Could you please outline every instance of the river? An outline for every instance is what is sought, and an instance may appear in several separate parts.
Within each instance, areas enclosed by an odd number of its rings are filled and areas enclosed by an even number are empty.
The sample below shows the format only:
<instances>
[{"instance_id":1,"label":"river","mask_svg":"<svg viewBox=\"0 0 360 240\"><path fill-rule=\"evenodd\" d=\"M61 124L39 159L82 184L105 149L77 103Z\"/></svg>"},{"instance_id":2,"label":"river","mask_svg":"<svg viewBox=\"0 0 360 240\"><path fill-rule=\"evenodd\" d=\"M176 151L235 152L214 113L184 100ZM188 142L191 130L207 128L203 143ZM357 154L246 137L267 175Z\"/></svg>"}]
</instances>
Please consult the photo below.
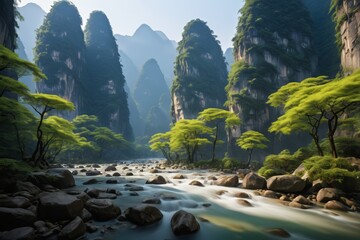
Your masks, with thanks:
<instances>
[{"instance_id":1,"label":"river","mask_svg":"<svg viewBox=\"0 0 360 240\"><path fill-rule=\"evenodd\" d=\"M122 195L112 200L124 212L126 208L140 204L144 198L157 197L161 198L161 204L155 205L165 215L161 221L150 226L138 227L128 222L122 222L115 220L104 222L94 222L100 228L96 233L86 235L90 240L99 237L103 239L169 240L176 239L217 240L257 239L279 239L279 237L267 233L265 229L274 228L282 228L291 234L290 239L304 239L325 240L334 239L349 240L360 239L360 214L351 212L347 213L332 211L320 208L300 209L284 206L277 200L255 195L254 191L238 188L233 188L213 185L213 181L208 180L208 176L221 176L221 172L211 172L203 170L184 170L164 169L154 175L147 170L155 166L155 161L134 161L118 164L117 169L121 177L110 177L118 180L119 184L106 184L107 177L103 176L90 177L82 175L75 176L76 186L73 190L82 190L94 188L103 189L111 188L120 191ZM187 211L197 217L201 227L197 233L180 237L174 235L171 230L170 221L173 214L180 209ZM163 185L155 185L145 184L146 179L155 175L161 175L171 182ZM237 203L238 199L233 196L237 192L246 192L252 197L246 200L251 203L253 207L246 207ZM137 191L137 196L131 195L124 185L130 183L143 186L144 191ZM83 182L91 178L95 178L102 182L92 185L83 185ZM204 187L188 185L191 180L197 180L203 183ZM180 172L188 178L176 180L172 177ZM104 172L105 165L101 165L100 171L111 174L114 172ZM129 171L133 172L134 176L124 176ZM215 194L220 190L226 191L221 195Z\"/></svg>"}]
</instances>

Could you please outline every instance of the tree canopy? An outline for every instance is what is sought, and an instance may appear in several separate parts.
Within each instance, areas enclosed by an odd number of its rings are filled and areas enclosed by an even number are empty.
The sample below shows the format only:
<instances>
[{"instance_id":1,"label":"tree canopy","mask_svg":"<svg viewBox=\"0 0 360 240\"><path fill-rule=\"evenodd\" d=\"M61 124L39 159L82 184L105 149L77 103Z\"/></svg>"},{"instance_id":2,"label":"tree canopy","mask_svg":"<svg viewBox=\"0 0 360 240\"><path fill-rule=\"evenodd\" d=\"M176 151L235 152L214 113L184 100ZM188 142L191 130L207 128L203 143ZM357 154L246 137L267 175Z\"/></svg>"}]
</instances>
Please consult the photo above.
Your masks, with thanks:
<instances>
[{"instance_id":1,"label":"tree canopy","mask_svg":"<svg viewBox=\"0 0 360 240\"><path fill-rule=\"evenodd\" d=\"M329 80L325 77L312 78L306 79L299 83L289 83L281 88L269 97L269 104L275 107L280 106L284 107L284 114L279 117L268 130L287 134L294 131L308 131L313 138L318 148L319 155L324 155L319 145L319 141L318 130L320 125L323 121L327 123L327 132L330 145L334 157L337 157L337 153L334 138L335 133L340 123L338 119L346 112L358 110L358 104L360 101L360 72L358 71L351 75L340 79Z\"/></svg>"},{"instance_id":2,"label":"tree canopy","mask_svg":"<svg viewBox=\"0 0 360 240\"><path fill-rule=\"evenodd\" d=\"M210 126L215 126L215 134L213 138L212 147L212 161L216 160L215 159L215 151L216 145L219 140L219 128L221 124L225 124L225 128L228 129L235 126L239 126L241 121L240 120L238 116L234 113L227 110L216 108L208 108L199 113L198 119L203 121L206 123L210 124Z\"/></svg>"},{"instance_id":3,"label":"tree canopy","mask_svg":"<svg viewBox=\"0 0 360 240\"><path fill-rule=\"evenodd\" d=\"M249 152L249 156L247 166L249 166L250 165L252 153L254 149L263 149L267 147L266 142L270 142L269 141L262 133L255 131L249 130L251 131L244 132L238 139L236 143L241 148L248 151Z\"/></svg>"}]
</instances>

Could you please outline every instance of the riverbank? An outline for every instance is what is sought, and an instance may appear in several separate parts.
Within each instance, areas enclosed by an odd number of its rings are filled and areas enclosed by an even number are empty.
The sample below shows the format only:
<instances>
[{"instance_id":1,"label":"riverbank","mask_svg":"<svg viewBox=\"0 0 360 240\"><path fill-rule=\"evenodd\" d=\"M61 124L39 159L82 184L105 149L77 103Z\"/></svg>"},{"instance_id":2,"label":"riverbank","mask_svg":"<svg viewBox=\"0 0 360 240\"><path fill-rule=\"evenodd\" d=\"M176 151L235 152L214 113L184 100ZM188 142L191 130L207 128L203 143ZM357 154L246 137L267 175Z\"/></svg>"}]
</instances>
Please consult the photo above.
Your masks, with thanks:
<instances>
[{"instance_id":1,"label":"riverbank","mask_svg":"<svg viewBox=\"0 0 360 240\"><path fill-rule=\"evenodd\" d=\"M91 212L91 216L84 217L83 211L80 215L86 229L84 233L87 239L178 239L173 230L171 220L177 211L184 210L196 217L200 229L192 234L186 235L186 239L277 239L281 237L287 237L291 239L354 239L358 237L358 230L360 226L360 214L356 212L347 212L324 209L322 204L315 203L303 204L307 209L286 206L296 198L296 194L275 193L274 198L268 198L263 196L267 190L251 190L242 188L242 174L226 173L218 171L204 170L188 170L178 166L167 167L158 160L126 162L100 165L80 165L70 166L69 170L74 173L76 186L60 191L76 198L83 199L86 211ZM163 217L159 220L145 226L140 226L129 220L126 214L127 210L145 203L159 209ZM109 218L100 220L92 210L90 205L85 203L93 198L93 202L106 200L116 207L111 210L116 213L117 206L121 212ZM71 219L58 221L46 220L45 224L53 224L59 228L48 237L58 235L69 223ZM220 178L240 176L237 184L231 187L217 185ZM161 175L165 179L165 184L147 184L148 179ZM33 226L35 236L39 236L39 228ZM268 196L272 195L267 192Z\"/></svg>"}]
</instances>

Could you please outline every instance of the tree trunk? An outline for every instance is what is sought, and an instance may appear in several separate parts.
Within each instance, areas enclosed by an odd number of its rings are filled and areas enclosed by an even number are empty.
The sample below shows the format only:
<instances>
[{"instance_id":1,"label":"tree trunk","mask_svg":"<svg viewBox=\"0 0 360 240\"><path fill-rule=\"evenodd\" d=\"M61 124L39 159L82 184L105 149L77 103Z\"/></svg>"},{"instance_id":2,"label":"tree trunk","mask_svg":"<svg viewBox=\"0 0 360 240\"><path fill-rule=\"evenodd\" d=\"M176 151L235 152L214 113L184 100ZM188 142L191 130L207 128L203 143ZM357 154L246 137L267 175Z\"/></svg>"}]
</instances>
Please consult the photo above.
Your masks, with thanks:
<instances>
[{"instance_id":1,"label":"tree trunk","mask_svg":"<svg viewBox=\"0 0 360 240\"><path fill-rule=\"evenodd\" d=\"M214 139L212 149L212 162L216 161L215 160L215 150L218 137L218 124L216 124L215 138Z\"/></svg>"},{"instance_id":2,"label":"tree trunk","mask_svg":"<svg viewBox=\"0 0 360 240\"><path fill-rule=\"evenodd\" d=\"M336 147L334 137L335 132L337 128L338 120L338 115L337 117L336 115L329 119L328 120L328 138L330 145L332 153L332 156L335 158L339 157L338 156Z\"/></svg>"},{"instance_id":3,"label":"tree trunk","mask_svg":"<svg viewBox=\"0 0 360 240\"><path fill-rule=\"evenodd\" d=\"M322 149L320 145L319 137L316 135L310 133L310 134L313 139L317 149L319 157L320 156L324 156L323 150Z\"/></svg>"},{"instance_id":4,"label":"tree trunk","mask_svg":"<svg viewBox=\"0 0 360 240\"><path fill-rule=\"evenodd\" d=\"M252 156L253 149L249 149L248 151L249 151L248 161L247 164L247 168L249 168Z\"/></svg>"},{"instance_id":5,"label":"tree trunk","mask_svg":"<svg viewBox=\"0 0 360 240\"><path fill-rule=\"evenodd\" d=\"M43 133L41 129L42 124L44 119L45 114L47 111L47 107L46 105L42 113L39 112L37 113L40 113L40 120L37 129L37 140L36 147L32 155L31 160L35 165L36 166L39 162L41 155L41 149L43 146L43 138L42 140Z\"/></svg>"}]
</instances>

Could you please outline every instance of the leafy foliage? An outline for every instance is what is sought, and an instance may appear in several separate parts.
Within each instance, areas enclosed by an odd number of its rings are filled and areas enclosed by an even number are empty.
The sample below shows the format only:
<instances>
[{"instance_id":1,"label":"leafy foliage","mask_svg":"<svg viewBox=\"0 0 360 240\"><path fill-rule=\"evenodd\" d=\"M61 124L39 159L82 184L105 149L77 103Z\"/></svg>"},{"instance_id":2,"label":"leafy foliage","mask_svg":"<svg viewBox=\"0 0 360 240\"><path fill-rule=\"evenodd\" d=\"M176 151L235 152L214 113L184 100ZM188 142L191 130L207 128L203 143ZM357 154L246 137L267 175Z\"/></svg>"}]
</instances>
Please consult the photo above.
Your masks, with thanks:
<instances>
[{"instance_id":1,"label":"leafy foliage","mask_svg":"<svg viewBox=\"0 0 360 240\"><path fill-rule=\"evenodd\" d=\"M222 51L216 37L209 28L206 23L199 19L196 19L189 22L184 28L182 39L179 43L178 48L178 55L176 59L174 69L175 77L171 90L172 96L176 93L184 98L184 101L188 104L187 108L190 113L195 114L209 107L220 107L225 101L225 95L224 88L226 84L226 80L227 70ZM202 98L207 99L202 103Z\"/></svg>"},{"instance_id":2,"label":"leafy foliage","mask_svg":"<svg viewBox=\"0 0 360 240\"><path fill-rule=\"evenodd\" d=\"M196 154L200 146L212 143L203 135L212 133L212 129L206 126L204 122L199 120L193 119L190 120L182 119L173 126L170 131L170 147L171 151L176 152L185 153L188 163L193 163L195 159Z\"/></svg>"},{"instance_id":3,"label":"leafy foliage","mask_svg":"<svg viewBox=\"0 0 360 240\"><path fill-rule=\"evenodd\" d=\"M272 125L269 130L281 132L286 134L297 130L308 131L313 138L318 148L319 155L323 155L319 142L318 130L322 121L326 121L328 129L328 138L333 156L337 158L337 152L334 140L334 136L338 126L340 124L339 119L346 111L357 111L360 100L360 72L358 71L351 75L340 79L335 79L331 81L325 77L312 78L306 79L300 83L290 83L281 88L269 97L269 103L273 106L283 106L285 112Z\"/></svg>"},{"instance_id":4,"label":"leafy foliage","mask_svg":"<svg viewBox=\"0 0 360 240\"><path fill-rule=\"evenodd\" d=\"M317 155L317 157L313 157L306 160L304 162L305 169L308 171L309 177L313 180L320 179L328 183L339 182L343 182L346 178L350 178L354 180L360 178L360 171L355 171L347 159L343 158L334 158L327 156L322 157Z\"/></svg>"},{"instance_id":5,"label":"leafy foliage","mask_svg":"<svg viewBox=\"0 0 360 240\"><path fill-rule=\"evenodd\" d=\"M127 159L135 156L134 146L132 144L125 140L123 136L112 131L111 129L101 126L97 117L93 115L80 115L73 119L72 123L75 127L74 131L77 136L77 141L71 144L64 145L64 152L58 158L64 161L79 162L107 162L122 159Z\"/></svg>"},{"instance_id":6,"label":"leafy foliage","mask_svg":"<svg viewBox=\"0 0 360 240\"><path fill-rule=\"evenodd\" d=\"M247 166L249 167L251 161L252 153L254 149L263 149L267 148L266 142L270 142L269 141L262 133L255 131L250 130L250 131L245 132L238 138L236 142L239 147L249 152L249 156Z\"/></svg>"},{"instance_id":7,"label":"leafy foliage","mask_svg":"<svg viewBox=\"0 0 360 240\"><path fill-rule=\"evenodd\" d=\"M133 140L133 133L129 121L129 113L127 95L124 89L125 80L123 74L117 45L108 19L104 13L99 11L95 11L90 14L90 17L85 27L86 57L86 70L88 74L83 82L84 109L83 113L97 116L101 125L110 128L114 131L123 135L127 140Z\"/></svg>"},{"instance_id":8,"label":"leafy foliage","mask_svg":"<svg viewBox=\"0 0 360 240\"><path fill-rule=\"evenodd\" d=\"M249 150L256 148L259 149L263 149L267 147L265 143L269 141L264 135L258 132L254 131L248 131L244 133L243 133L237 141L237 143L242 149Z\"/></svg>"},{"instance_id":9,"label":"leafy foliage","mask_svg":"<svg viewBox=\"0 0 360 240\"><path fill-rule=\"evenodd\" d=\"M275 175L279 175L288 173L292 173L302 162L304 160L308 158L312 155L311 151L308 150L304 148L301 148L298 150L293 154L291 154L289 150L284 150L280 153L277 155L270 155L266 157L262 168L259 169L258 173L262 176L266 178L268 178Z\"/></svg>"},{"instance_id":10,"label":"leafy foliage","mask_svg":"<svg viewBox=\"0 0 360 240\"><path fill-rule=\"evenodd\" d=\"M219 138L219 129L220 125L225 123L225 127L228 132L230 128L237 126L239 126L241 121L235 113L223 109L215 108L208 108L199 113L198 119L204 121L211 127L215 126L215 134L213 138L212 149L212 161L216 160L215 159L215 152L216 144L221 141Z\"/></svg>"}]
</instances>

